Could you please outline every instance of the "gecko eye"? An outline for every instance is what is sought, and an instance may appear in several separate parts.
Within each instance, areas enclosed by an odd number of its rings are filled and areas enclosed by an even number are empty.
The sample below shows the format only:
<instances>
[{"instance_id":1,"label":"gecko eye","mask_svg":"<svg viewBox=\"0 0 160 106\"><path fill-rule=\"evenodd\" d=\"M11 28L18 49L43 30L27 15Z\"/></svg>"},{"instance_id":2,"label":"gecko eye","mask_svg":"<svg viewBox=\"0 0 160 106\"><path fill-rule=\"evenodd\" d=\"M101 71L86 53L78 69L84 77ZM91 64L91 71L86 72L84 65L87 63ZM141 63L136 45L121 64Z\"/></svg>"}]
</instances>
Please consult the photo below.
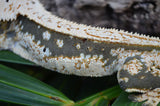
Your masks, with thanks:
<instances>
[{"instance_id":1,"label":"gecko eye","mask_svg":"<svg viewBox=\"0 0 160 106\"><path fill-rule=\"evenodd\" d=\"M9 0L6 0L6 2L9 2Z\"/></svg>"}]
</instances>

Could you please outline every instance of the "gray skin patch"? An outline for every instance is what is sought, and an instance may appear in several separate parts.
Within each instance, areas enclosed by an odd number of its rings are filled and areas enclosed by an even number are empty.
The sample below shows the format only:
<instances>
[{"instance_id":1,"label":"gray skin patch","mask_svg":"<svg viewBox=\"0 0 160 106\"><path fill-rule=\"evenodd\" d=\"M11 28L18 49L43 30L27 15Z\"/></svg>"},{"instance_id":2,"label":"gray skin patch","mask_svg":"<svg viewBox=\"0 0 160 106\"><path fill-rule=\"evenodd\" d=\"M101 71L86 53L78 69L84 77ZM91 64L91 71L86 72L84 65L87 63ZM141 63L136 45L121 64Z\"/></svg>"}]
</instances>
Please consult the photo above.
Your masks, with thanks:
<instances>
[{"instance_id":1,"label":"gray skin patch","mask_svg":"<svg viewBox=\"0 0 160 106\"><path fill-rule=\"evenodd\" d=\"M10 31L6 33L7 38L12 38L16 36L16 32L14 31Z\"/></svg>"},{"instance_id":2,"label":"gray skin patch","mask_svg":"<svg viewBox=\"0 0 160 106\"><path fill-rule=\"evenodd\" d=\"M0 34L3 34L3 32L4 30L2 28L0 28ZM1 22L0 22L0 25L1 25ZM1 26L0 26L1 27Z\"/></svg>"},{"instance_id":3,"label":"gray skin patch","mask_svg":"<svg viewBox=\"0 0 160 106\"><path fill-rule=\"evenodd\" d=\"M108 59L108 61L106 64L106 66L110 65L117 57L115 56L114 58L110 53L111 49L124 48L126 49L124 50L135 50L144 51L148 50L149 51L153 50L153 47L135 46L126 45L116 44L112 44L105 42L100 42L96 43L89 39L74 37L70 35L63 34L59 32L57 32L53 30L48 29L32 21L27 19L26 17L21 16L20 15L18 19L22 22L21 26L23 26L23 30L22 28L21 32L25 33L27 32L35 36L35 42L41 41L40 46L45 45L46 48L50 48L49 49L52 55L52 57L63 56L69 57L76 56L80 56L81 52L82 53L85 55L92 55L90 56L97 55L103 55L103 59L101 60L106 61L104 60ZM48 41L44 40L42 34L47 31L50 32L51 36L49 40ZM56 43L57 40L63 40L63 47L59 48ZM82 47L79 49L77 49L75 45L78 43ZM88 50L88 47L92 48L92 51ZM158 47L157 49L159 49Z\"/></svg>"},{"instance_id":4,"label":"gray skin patch","mask_svg":"<svg viewBox=\"0 0 160 106\"><path fill-rule=\"evenodd\" d=\"M141 90L146 89L150 89L159 88L160 86L160 82L159 84L160 78L159 76L155 76L149 72L146 73L147 67L144 62L141 61L141 57L139 56L135 56L133 57L128 57L125 62L126 63L131 60L135 58L139 60L140 60L143 65L142 70L139 70L141 71L137 74L133 75L129 74L127 70L123 70L123 69L118 72L118 76L119 74L118 78L120 78L117 80L121 80L119 79L127 77L129 80L127 82L123 81L119 81L120 87L124 90L126 90L128 88L132 88Z\"/></svg>"}]
</instances>

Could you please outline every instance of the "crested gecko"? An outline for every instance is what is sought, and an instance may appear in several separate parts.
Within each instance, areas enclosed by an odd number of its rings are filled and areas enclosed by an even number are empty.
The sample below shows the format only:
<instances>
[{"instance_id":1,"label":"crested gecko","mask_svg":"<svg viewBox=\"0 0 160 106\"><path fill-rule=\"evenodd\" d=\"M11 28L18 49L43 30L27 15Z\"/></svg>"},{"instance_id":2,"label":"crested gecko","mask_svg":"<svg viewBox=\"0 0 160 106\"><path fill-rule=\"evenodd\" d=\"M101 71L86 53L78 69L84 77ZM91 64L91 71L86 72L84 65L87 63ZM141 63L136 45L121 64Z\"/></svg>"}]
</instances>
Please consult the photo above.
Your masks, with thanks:
<instances>
[{"instance_id":1,"label":"crested gecko","mask_svg":"<svg viewBox=\"0 0 160 106\"><path fill-rule=\"evenodd\" d=\"M85 76L98 77L110 75L117 71L117 77L120 87L127 92L137 92L142 94L129 96L131 100L140 102L146 100L143 105L149 105L156 106L160 101L160 38L150 37L145 35L141 35L136 33L131 33L121 30L100 28L98 27L93 27L69 21L58 17L45 10L41 3L37 0L0 0L0 49L5 49L10 50L24 58L29 60L41 66L51 70L66 74L72 74L80 76Z\"/></svg>"}]
</instances>

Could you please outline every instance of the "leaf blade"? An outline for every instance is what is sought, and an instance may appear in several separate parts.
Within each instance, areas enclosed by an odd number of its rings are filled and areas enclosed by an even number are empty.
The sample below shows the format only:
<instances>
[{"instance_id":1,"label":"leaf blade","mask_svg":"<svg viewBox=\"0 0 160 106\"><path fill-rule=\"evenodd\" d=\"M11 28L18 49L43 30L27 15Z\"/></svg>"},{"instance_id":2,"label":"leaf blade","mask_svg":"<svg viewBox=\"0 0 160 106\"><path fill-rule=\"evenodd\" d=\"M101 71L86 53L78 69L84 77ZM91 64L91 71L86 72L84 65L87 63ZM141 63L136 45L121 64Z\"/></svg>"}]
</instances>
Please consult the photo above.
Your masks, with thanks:
<instances>
[{"instance_id":1,"label":"leaf blade","mask_svg":"<svg viewBox=\"0 0 160 106\"><path fill-rule=\"evenodd\" d=\"M119 87L120 86L115 86L113 87L108 89L93 95L82 100L75 103L75 106L85 106L83 105L88 106L101 106L102 105L103 106L105 102L106 103L107 103L111 102L109 101L116 97L120 94L121 90Z\"/></svg>"},{"instance_id":2,"label":"leaf blade","mask_svg":"<svg viewBox=\"0 0 160 106\"><path fill-rule=\"evenodd\" d=\"M116 105L121 106L142 106L142 103L144 102L132 102L132 101L128 99L128 95L129 95L127 92L123 91L120 95L115 101L112 105L113 106L118 106Z\"/></svg>"},{"instance_id":3,"label":"leaf blade","mask_svg":"<svg viewBox=\"0 0 160 106\"><path fill-rule=\"evenodd\" d=\"M2 50L0 52L0 61L14 63L28 65L36 65L34 63L27 60L17 55L10 51Z\"/></svg>"},{"instance_id":4,"label":"leaf blade","mask_svg":"<svg viewBox=\"0 0 160 106\"><path fill-rule=\"evenodd\" d=\"M36 104L36 103L40 103L48 105L55 104L53 105L57 105L72 104L74 102L70 100L67 97L59 91L47 85L42 82L23 73L17 71L13 69L7 67L3 65L0 65L0 91L1 95L0 96L0 100L6 101L23 104L27 103L29 104L26 105L32 105L28 103L30 103L32 103L29 101L35 101L34 104L35 106ZM14 97L19 98L19 99L20 100L16 99L16 101L14 101L15 99ZM7 99L5 95L7 95L8 98ZM10 92L10 91L14 91L15 92ZM23 99L24 100L26 101L24 103ZM18 95L19 95L18 97L15 95ZM19 93L22 92L24 93ZM21 99L22 101L20 101ZM37 104L39 105L41 104ZM32 98L29 98L30 97Z\"/></svg>"}]
</instances>

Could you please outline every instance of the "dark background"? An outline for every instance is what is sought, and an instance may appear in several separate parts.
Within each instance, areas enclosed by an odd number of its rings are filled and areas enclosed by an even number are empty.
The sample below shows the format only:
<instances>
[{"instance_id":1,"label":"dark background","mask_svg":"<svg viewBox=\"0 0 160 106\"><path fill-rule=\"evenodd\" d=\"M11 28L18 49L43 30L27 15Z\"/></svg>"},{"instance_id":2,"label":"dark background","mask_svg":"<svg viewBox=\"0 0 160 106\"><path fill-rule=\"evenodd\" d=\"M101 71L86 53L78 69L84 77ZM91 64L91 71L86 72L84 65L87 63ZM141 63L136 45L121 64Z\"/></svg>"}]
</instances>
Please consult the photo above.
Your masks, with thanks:
<instances>
[{"instance_id":1,"label":"dark background","mask_svg":"<svg viewBox=\"0 0 160 106\"><path fill-rule=\"evenodd\" d=\"M45 8L49 11L56 15L66 19L80 23L87 24L93 26L97 26L109 28L116 28L126 30L130 32L136 32L153 36L158 36L160 32L160 0L40 0L44 5Z\"/></svg>"}]
</instances>

